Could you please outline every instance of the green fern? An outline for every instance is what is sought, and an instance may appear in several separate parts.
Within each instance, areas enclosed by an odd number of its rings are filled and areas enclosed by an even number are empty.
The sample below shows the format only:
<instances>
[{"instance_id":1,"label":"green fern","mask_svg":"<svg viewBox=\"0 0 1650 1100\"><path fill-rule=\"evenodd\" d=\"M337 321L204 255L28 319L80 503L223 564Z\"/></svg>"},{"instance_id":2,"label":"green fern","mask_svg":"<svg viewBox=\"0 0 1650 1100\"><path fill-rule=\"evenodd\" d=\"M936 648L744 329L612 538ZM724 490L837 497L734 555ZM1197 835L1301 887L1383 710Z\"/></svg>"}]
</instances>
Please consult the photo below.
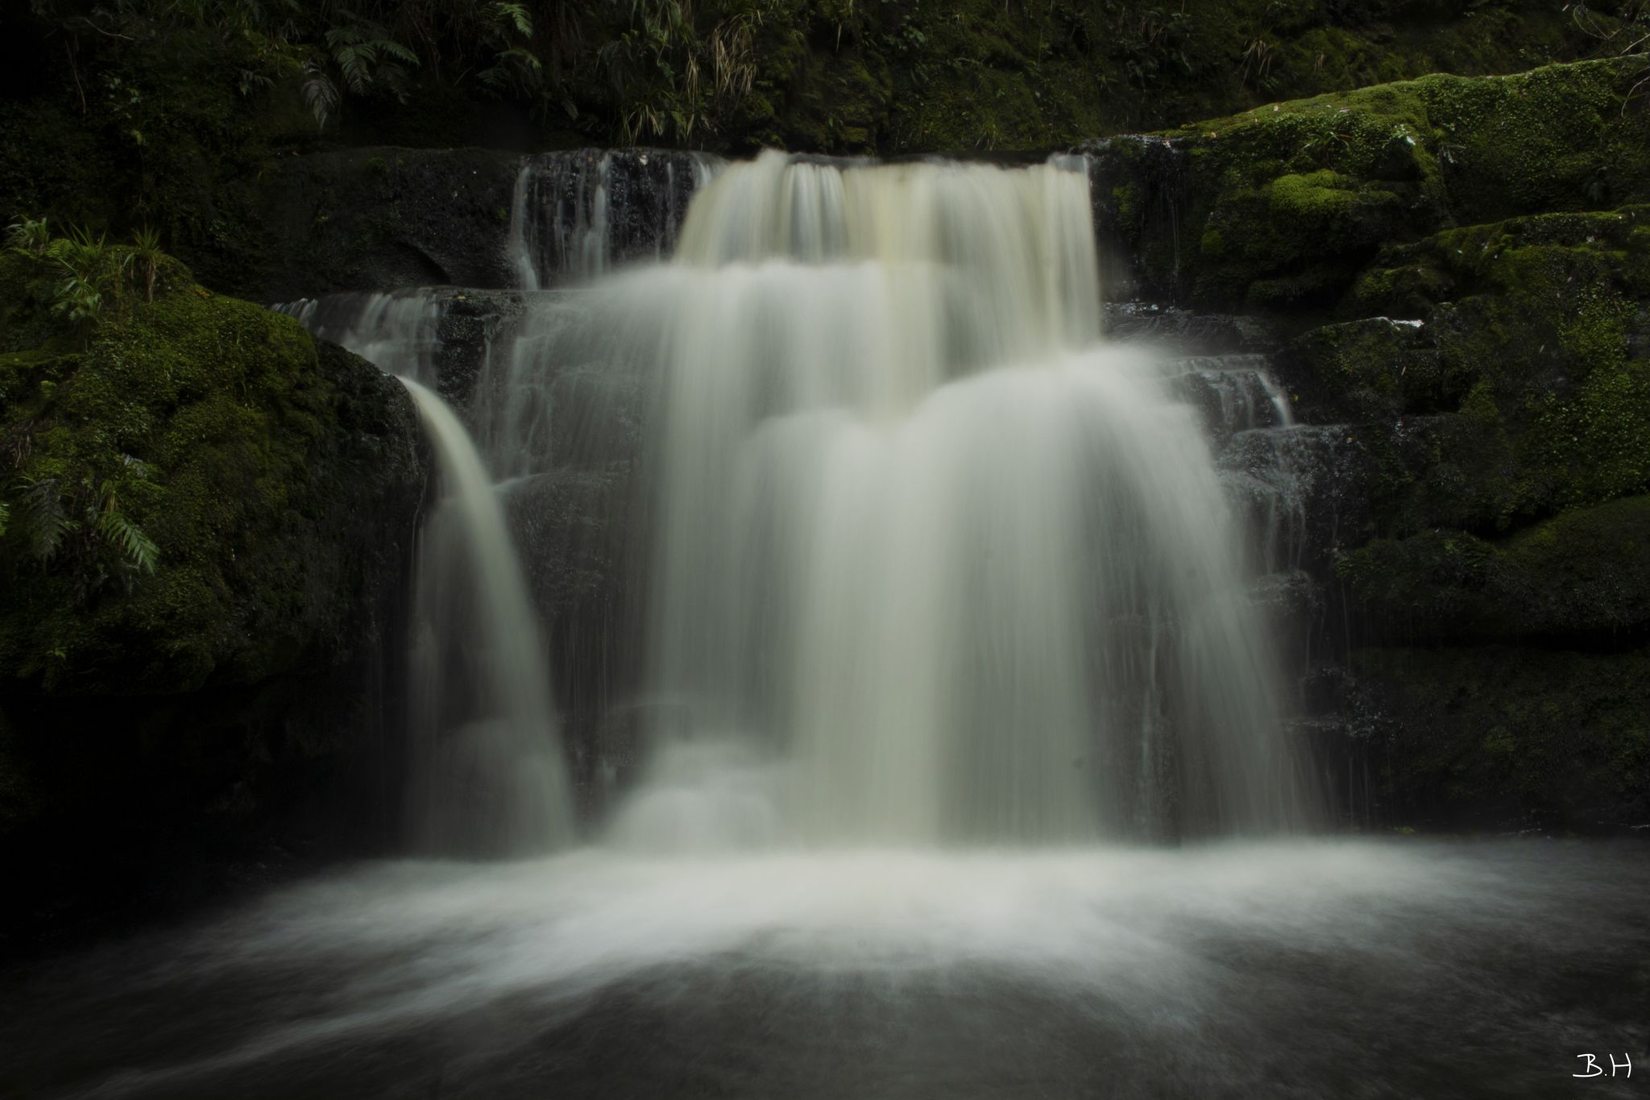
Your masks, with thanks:
<instances>
[{"instance_id":1,"label":"green fern","mask_svg":"<svg viewBox=\"0 0 1650 1100\"><path fill-rule=\"evenodd\" d=\"M312 62L304 66L305 79L301 89L305 103L316 120L318 128L323 129L338 107L340 96L337 86L328 74L319 66Z\"/></svg>"},{"instance_id":2,"label":"green fern","mask_svg":"<svg viewBox=\"0 0 1650 1100\"><path fill-rule=\"evenodd\" d=\"M494 2L491 7L495 22L512 26L520 37L530 39L533 35L534 29L532 17L525 4L514 2Z\"/></svg>"},{"instance_id":3,"label":"green fern","mask_svg":"<svg viewBox=\"0 0 1650 1100\"><path fill-rule=\"evenodd\" d=\"M20 503L22 528L32 556L42 562L48 562L56 555L74 526L55 478L28 479L22 482L23 491Z\"/></svg>"},{"instance_id":4,"label":"green fern","mask_svg":"<svg viewBox=\"0 0 1650 1100\"><path fill-rule=\"evenodd\" d=\"M539 87L542 81L542 64L538 57L526 49L514 47L499 52L493 65L477 74L477 80L494 92L515 92L523 94L530 93Z\"/></svg>"},{"instance_id":5,"label":"green fern","mask_svg":"<svg viewBox=\"0 0 1650 1100\"><path fill-rule=\"evenodd\" d=\"M158 546L135 524L113 507L113 495L108 498L110 506L101 512L97 521L96 530L105 542L120 553L127 564L140 573L154 573L160 553Z\"/></svg>"},{"instance_id":6,"label":"green fern","mask_svg":"<svg viewBox=\"0 0 1650 1100\"><path fill-rule=\"evenodd\" d=\"M148 465L130 455L121 455L118 475L95 482L88 476L66 487L59 477L21 477L12 483L9 501L0 504L0 534L19 538L26 554L43 565L70 576L81 598L89 597L110 580L121 577L129 588L137 576L155 573L161 554L158 545L121 508L122 496L150 487Z\"/></svg>"},{"instance_id":7,"label":"green fern","mask_svg":"<svg viewBox=\"0 0 1650 1100\"><path fill-rule=\"evenodd\" d=\"M392 38L387 30L375 22L361 21L348 26L330 29L324 34L327 47L348 88L356 94L366 94L373 91L384 90L404 99L407 69L419 66L419 59L412 50Z\"/></svg>"}]
</instances>

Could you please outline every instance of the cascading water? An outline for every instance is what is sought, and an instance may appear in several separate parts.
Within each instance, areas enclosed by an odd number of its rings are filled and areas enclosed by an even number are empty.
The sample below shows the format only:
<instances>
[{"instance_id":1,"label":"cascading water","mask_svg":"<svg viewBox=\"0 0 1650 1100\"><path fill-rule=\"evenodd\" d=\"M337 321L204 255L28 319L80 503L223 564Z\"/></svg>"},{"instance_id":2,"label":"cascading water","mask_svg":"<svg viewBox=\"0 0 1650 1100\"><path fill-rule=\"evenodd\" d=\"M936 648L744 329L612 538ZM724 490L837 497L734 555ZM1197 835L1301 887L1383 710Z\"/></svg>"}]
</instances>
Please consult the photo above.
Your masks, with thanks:
<instances>
[{"instance_id":1,"label":"cascading water","mask_svg":"<svg viewBox=\"0 0 1650 1100\"><path fill-rule=\"evenodd\" d=\"M426 383L434 384L439 302L429 295L365 295L334 303L328 312L311 300L282 307L319 333L357 352L400 378L412 398L433 449L441 492L419 535L409 642L407 829L409 842L420 851L450 854L522 855L546 851L569 842L574 833L573 806L548 679L548 659L495 486L462 421Z\"/></svg>"},{"instance_id":2,"label":"cascading water","mask_svg":"<svg viewBox=\"0 0 1650 1100\"><path fill-rule=\"evenodd\" d=\"M434 446L445 493L421 532L409 674L412 687L409 819L414 843L423 850L518 854L540 852L569 841L573 832L572 806L547 679L547 660L497 494L461 422L440 398L418 382L404 378Z\"/></svg>"},{"instance_id":3,"label":"cascading water","mask_svg":"<svg viewBox=\"0 0 1650 1100\"><path fill-rule=\"evenodd\" d=\"M767 782L780 835L814 841L1056 840L1279 828L1299 819L1301 801L1283 736L1269 638L1248 604L1237 537L1193 410L1172 398L1164 370L1142 351L1099 346L1097 273L1086 176L1058 163L1022 169L944 164L841 166L768 156L727 169L691 206L673 265L635 273L600 290L624 330L625 356L655 357L659 374L647 460L655 489L648 692L692 707L692 737L778 757ZM732 799L674 728L656 733L661 787L679 810L699 773L701 814L731 813L730 836L751 834L748 800ZM660 810L644 788L619 825L626 839L716 830Z\"/></svg>"},{"instance_id":4,"label":"cascading water","mask_svg":"<svg viewBox=\"0 0 1650 1100\"><path fill-rule=\"evenodd\" d=\"M1197 409L1215 403L1221 423L1287 423L1288 407L1256 363L1216 370L1100 342L1099 291L1087 179L1079 161L1012 169L966 164L830 164L769 154L699 183L671 264L645 266L571 294L531 294L485 354L468 415L492 469L507 479L638 465L646 580L638 719L649 780L621 806L611 834L631 845L878 842L1059 841L1281 829L1302 818L1302 794L1284 737L1271 639L1250 603L1242 551ZM344 302L346 322L312 315L316 329L381 356L412 355L427 371L441 314L429 296ZM559 163L524 167L522 181L561 180ZM566 223L560 213L518 223Z\"/></svg>"}]
</instances>

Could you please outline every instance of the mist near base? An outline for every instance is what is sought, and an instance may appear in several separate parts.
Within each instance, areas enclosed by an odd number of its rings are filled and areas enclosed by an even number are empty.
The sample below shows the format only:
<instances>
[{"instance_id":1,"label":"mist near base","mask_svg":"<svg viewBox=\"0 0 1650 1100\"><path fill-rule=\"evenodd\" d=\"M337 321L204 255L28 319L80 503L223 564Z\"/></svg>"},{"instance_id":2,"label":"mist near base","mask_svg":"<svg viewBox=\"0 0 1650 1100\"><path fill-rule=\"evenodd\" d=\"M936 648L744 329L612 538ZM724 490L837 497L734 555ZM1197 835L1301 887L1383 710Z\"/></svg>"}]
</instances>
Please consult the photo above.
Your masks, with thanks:
<instances>
[{"instance_id":1,"label":"mist near base","mask_svg":"<svg viewBox=\"0 0 1650 1100\"><path fill-rule=\"evenodd\" d=\"M1507 842L1477 843L1221 842L1188 849L872 850L703 857L639 855L601 846L528 862L379 864L327 876L197 927L118 945L11 984L0 1040L5 1082L22 1095L49 1097L577 1096L1268 1096L1557 1095L1583 1051L1642 1051L1650 1037L1641 1012L1650 935L1641 915L1650 869L1632 843ZM1586 1083L1601 1096L1632 1096L1626 1078Z\"/></svg>"}]
</instances>

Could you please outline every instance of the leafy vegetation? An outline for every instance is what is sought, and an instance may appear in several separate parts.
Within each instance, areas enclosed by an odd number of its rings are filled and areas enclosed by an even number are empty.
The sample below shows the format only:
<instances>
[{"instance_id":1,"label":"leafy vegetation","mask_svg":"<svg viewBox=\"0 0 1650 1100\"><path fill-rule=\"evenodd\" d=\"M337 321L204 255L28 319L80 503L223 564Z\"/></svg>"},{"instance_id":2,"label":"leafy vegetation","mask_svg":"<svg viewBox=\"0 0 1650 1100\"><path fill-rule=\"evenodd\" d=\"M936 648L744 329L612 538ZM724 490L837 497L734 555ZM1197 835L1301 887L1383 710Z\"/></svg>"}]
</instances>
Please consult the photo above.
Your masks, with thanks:
<instances>
[{"instance_id":1,"label":"leafy vegetation","mask_svg":"<svg viewBox=\"0 0 1650 1100\"><path fill-rule=\"evenodd\" d=\"M12 688L75 692L176 692L214 683L252 683L315 656L316 645L351 647L338 622L352 613L347 599L311 598L306 591L349 592L348 574L366 566L327 547L362 544L349 533L374 515L374 495L393 483L407 523L418 496L411 444L416 431L399 391L373 369L335 348L320 349L291 318L206 291L175 260L156 250L81 237L53 238L42 254L0 253L0 589L0 666ZM102 308L85 322L72 322L60 305L59 253L97 255L100 272L113 273Z\"/></svg>"},{"instance_id":2,"label":"leafy vegetation","mask_svg":"<svg viewBox=\"0 0 1650 1100\"><path fill-rule=\"evenodd\" d=\"M935 148L1077 140L1122 126L1163 126L1287 96L1386 81L1433 70L1508 71L1549 60L1632 52L1650 30L1643 0L1612 0L1555 11L1549 5L1513 0L1485 4L1451 0L1419 14L1393 2L1348 8L1207 0L1142 5L1113 0L1084 4L1000 0L367 0L32 0L14 26L61 74L82 116L105 108L99 93L144 97L158 42L190 39L218 57L209 79L244 100L295 88L317 123L329 125L349 99L408 103L421 85L516 104L546 127L566 126L599 143L623 138L741 145L803 135L849 144Z\"/></svg>"},{"instance_id":3,"label":"leafy vegetation","mask_svg":"<svg viewBox=\"0 0 1650 1100\"><path fill-rule=\"evenodd\" d=\"M36 443L39 422L32 418L8 425L0 440L0 555L7 548L68 579L77 606L112 582L129 591L137 577L155 572L161 549L126 511L127 502L142 502L156 491L148 464L116 447L90 464L67 464L39 459ZM128 301L141 289L145 301L151 301L164 274L176 278L176 264L161 252L154 232L140 233L135 248L112 246L103 235L75 229L62 237L52 237L46 219L22 217L6 233L10 282L23 310L33 307L53 317L61 327L49 342L49 354L12 352L13 391L26 369L83 355L108 307L111 316L123 315Z\"/></svg>"},{"instance_id":4,"label":"leafy vegetation","mask_svg":"<svg viewBox=\"0 0 1650 1100\"><path fill-rule=\"evenodd\" d=\"M340 348L318 345L290 317L209 292L161 248L159 230L140 230L128 246L97 233L54 233L44 219L24 218L7 231L0 264L0 848L25 897L49 899L47 921L59 921L65 882L104 881L107 862L137 872L110 893L138 891L157 863L251 831L336 771L378 715L360 691L364 668L383 641L382 610L406 581L396 539L411 537L423 488L416 423L401 387ZM100 295L98 307L75 319L62 290L71 268Z\"/></svg>"}]
</instances>

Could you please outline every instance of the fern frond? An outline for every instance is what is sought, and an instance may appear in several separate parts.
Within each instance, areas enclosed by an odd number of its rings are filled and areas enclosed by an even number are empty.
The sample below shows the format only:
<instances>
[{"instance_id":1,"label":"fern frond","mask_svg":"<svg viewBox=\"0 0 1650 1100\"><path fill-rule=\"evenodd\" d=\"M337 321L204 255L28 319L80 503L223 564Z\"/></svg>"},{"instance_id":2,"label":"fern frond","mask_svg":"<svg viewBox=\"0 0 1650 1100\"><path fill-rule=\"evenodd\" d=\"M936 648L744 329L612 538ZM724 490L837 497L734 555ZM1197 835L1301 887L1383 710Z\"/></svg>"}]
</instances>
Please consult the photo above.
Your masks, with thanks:
<instances>
[{"instance_id":1,"label":"fern frond","mask_svg":"<svg viewBox=\"0 0 1650 1100\"><path fill-rule=\"evenodd\" d=\"M531 38L533 34L533 25L532 16L524 4L515 2L496 2L491 6L496 18L499 22L513 26L517 33L524 38Z\"/></svg>"},{"instance_id":2,"label":"fern frond","mask_svg":"<svg viewBox=\"0 0 1650 1100\"><path fill-rule=\"evenodd\" d=\"M117 549L131 566L140 572L153 574L160 554L158 546L135 524L114 508L108 508L100 513L97 523L97 530L104 540Z\"/></svg>"},{"instance_id":3,"label":"fern frond","mask_svg":"<svg viewBox=\"0 0 1650 1100\"><path fill-rule=\"evenodd\" d=\"M56 479L26 479L20 510L24 533L28 541L31 554L43 563L53 558L74 524L68 515Z\"/></svg>"},{"instance_id":4,"label":"fern frond","mask_svg":"<svg viewBox=\"0 0 1650 1100\"><path fill-rule=\"evenodd\" d=\"M363 47L352 44L333 48L333 57L348 87L358 94L364 93L371 84L371 54Z\"/></svg>"},{"instance_id":5,"label":"fern frond","mask_svg":"<svg viewBox=\"0 0 1650 1100\"><path fill-rule=\"evenodd\" d=\"M323 128L336 110L339 100L339 93L336 85L321 69L309 64L305 69L306 78L302 90L305 103L317 121L318 128Z\"/></svg>"},{"instance_id":6,"label":"fern frond","mask_svg":"<svg viewBox=\"0 0 1650 1100\"><path fill-rule=\"evenodd\" d=\"M405 64L416 67L420 64L417 54L413 50L394 40L385 38L377 40L373 43L379 53L386 57L392 58Z\"/></svg>"}]
</instances>

